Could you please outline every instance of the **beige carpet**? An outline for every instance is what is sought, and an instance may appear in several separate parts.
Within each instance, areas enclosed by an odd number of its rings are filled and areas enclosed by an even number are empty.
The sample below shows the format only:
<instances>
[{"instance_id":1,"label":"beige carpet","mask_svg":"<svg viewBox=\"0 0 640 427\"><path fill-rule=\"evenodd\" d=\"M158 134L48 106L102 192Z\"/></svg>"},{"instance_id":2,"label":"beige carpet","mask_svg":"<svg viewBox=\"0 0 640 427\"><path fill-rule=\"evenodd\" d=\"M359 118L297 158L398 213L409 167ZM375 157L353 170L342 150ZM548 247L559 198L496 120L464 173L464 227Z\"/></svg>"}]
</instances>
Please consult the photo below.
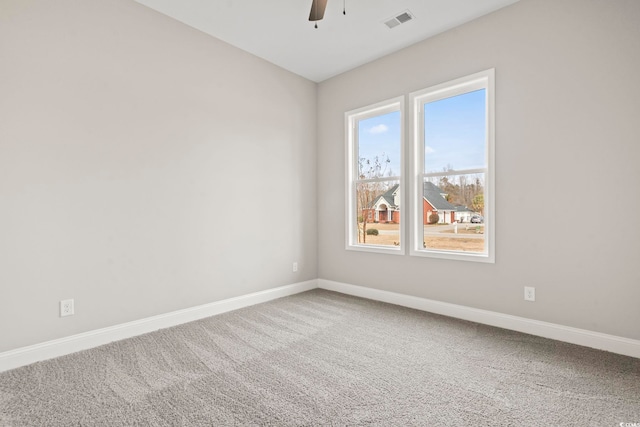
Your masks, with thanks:
<instances>
[{"instance_id":1,"label":"beige carpet","mask_svg":"<svg viewBox=\"0 0 640 427\"><path fill-rule=\"evenodd\" d=\"M285 426L352 425L407 426L613 426L640 421L640 360L321 290L316 290L119 342L0 374L0 426L209 426L256 425Z\"/></svg>"}]
</instances>

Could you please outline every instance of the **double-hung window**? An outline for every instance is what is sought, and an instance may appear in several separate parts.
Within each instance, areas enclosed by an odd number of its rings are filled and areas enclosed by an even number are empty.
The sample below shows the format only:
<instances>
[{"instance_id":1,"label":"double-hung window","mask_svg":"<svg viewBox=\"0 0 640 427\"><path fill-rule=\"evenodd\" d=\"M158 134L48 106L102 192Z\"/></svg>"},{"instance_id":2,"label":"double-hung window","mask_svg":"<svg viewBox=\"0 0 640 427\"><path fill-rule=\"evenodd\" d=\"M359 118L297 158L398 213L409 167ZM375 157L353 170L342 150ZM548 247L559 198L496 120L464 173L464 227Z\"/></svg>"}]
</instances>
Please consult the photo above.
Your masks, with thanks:
<instances>
[{"instance_id":1,"label":"double-hung window","mask_svg":"<svg viewBox=\"0 0 640 427\"><path fill-rule=\"evenodd\" d=\"M403 154L404 126L403 112L404 96L345 113L347 149L346 194L346 249L385 253L404 254L405 247L410 248L410 255L417 256L495 263L494 140L494 70L491 69L418 91L410 94L412 148L406 159ZM411 175L409 197L405 199L402 170L409 170ZM404 227L409 226L410 243L404 239Z\"/></svg>"},{"instance_id":2,"label":"double-hung window","mask_svg":"<svg viewBox=\"0 0 640 427\"><path fill-rule=\"evenodd\" d=\"M400 254L404 253L402 238L404 224L402 172L403 168L403 110L404 98L400 97L345 113L347 148L347 201L347 211L346 222L347 238L346 245L347 249Z\"/></svg>"},{"instance_id":3,"label":"double-hung window","mask_svg":"<svg viewBox=\"0 0 640 427\"><path fill-rule=\"evenodd\" d=\"M413 132L412 169L412 229L411 255L494 262L494 71L493 69L425 89L411 94Z\"/></svg>"}]
</instances>

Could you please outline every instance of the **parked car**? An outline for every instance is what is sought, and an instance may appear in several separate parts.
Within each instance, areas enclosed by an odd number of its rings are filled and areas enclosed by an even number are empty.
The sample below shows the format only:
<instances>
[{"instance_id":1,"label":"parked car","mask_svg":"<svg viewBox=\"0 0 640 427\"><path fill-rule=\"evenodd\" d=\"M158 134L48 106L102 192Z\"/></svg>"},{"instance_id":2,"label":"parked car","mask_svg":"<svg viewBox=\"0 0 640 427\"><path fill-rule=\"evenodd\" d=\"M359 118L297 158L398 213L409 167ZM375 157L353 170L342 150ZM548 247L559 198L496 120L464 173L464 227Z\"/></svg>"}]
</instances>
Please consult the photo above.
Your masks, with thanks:
<instances>
[{"instance_id":1,"label":"parked car","mask_svg":"<svg viewBox=\"0 0 640 427\"><path fill-rule=\"evenodd\" d=\"M483 216L479 215L473 215L470 220L471 223L483 223L484 221L484 220Z\"/></svg>"}]
</instances>

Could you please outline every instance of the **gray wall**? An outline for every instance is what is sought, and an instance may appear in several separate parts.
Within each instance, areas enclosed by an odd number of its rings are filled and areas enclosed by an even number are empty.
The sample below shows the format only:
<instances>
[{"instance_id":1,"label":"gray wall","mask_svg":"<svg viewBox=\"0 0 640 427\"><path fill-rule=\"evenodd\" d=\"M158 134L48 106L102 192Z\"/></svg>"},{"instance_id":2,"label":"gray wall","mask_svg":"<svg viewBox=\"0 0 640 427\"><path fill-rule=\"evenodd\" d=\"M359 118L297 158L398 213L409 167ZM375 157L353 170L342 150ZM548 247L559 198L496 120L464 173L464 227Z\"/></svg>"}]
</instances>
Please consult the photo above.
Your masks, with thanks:
<instances>
[{"instance_id":1,"label":"gray wall","mask_svg":"<svg viewBox=\"0 0 640 427\"><path fill-rule=\"evenodd\" d=\"M0 351L317 277L393 291L628 337L640 339L639 221L640 145L640 52L639 1L527 0L318 85L314 84L130 1L62 1L0 0ZM344 250L344 154L343 115L345 111L495 66L497 89L497 261L494 265L353 252ZM75 298L77 315L59 319L58 300ZM537 286L537 303L523 302L523 285ZM291 262L300 262L300 273L291 273Z\"/></svg>"},{"instance_id":2,"label":"gray wall","mask_svg":"<svg viewBox=\"0 0 640 427\"><path fill-rule=\"evenodd\" d=\"M2 0L0 4L0 301L0 352L10 349L287 284L316 278L316 85L129 0L99 1L65 0L58 1ZM76 316L58 318L58 300L75 298ZM299 261L300 271L292 274L292 261Z\"/></svg>"},{"instance_id":3,"label":"gray wall","mask_svg":"<svg viewBox=\"0 0 640 427\"><path fill-rule=\"evenodd\" d=\"M640 248L640 166L640 48L640 3L636 0L526 0L320 84L318 94L318 249L320 278L397 292L631 338L640 339ZM344 112L492 67L496 68L496 264L487 264L352 252L344 250ZM536 286L536 303L523 301L524 285Z\"/></svg>"}]
</instances>

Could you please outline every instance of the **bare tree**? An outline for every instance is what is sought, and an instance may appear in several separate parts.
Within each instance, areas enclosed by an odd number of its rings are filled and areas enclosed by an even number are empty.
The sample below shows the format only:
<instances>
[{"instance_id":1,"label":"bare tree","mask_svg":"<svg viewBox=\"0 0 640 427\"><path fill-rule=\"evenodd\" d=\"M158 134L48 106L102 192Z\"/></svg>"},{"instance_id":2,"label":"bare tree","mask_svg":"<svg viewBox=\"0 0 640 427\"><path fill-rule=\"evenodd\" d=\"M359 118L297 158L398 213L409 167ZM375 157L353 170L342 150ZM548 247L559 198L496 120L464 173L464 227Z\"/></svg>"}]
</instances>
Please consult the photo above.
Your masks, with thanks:
<instances>
[{"instance_id":1,"label":"bare tree","mask_svg":"<svg viewBox=\"0 0 640 427\"><path fill-rule=\"evenodd\" d=\"M455 175L455 169L449 164L443 168L442 175L440 175L436 184L446 195L446 200L455 205L460 205L468 207L472 206L477 195L484 193L483 180L479 177L465 174Z\"/></svg>"},{"instance_id":2,"label":"bare tree","mask_svg":"<svg viewBox=\"0 0 640 427\"><path fill-rule=\"evenodd\" d=\"M387 176L391 176L392 172L389 167L391 161L387 155L383 153L382 155L376 156L372 159L362 158L358 159L358 181L356 186L357 204L357 215L356 222L359 230L358 239L358 243L366 243L366 238L367 224L370 220L369 215L372 211L374 200L386 191L387 183L376 181L366 181L371 179L380 178Z\"/></svg>"}]
</instances>

